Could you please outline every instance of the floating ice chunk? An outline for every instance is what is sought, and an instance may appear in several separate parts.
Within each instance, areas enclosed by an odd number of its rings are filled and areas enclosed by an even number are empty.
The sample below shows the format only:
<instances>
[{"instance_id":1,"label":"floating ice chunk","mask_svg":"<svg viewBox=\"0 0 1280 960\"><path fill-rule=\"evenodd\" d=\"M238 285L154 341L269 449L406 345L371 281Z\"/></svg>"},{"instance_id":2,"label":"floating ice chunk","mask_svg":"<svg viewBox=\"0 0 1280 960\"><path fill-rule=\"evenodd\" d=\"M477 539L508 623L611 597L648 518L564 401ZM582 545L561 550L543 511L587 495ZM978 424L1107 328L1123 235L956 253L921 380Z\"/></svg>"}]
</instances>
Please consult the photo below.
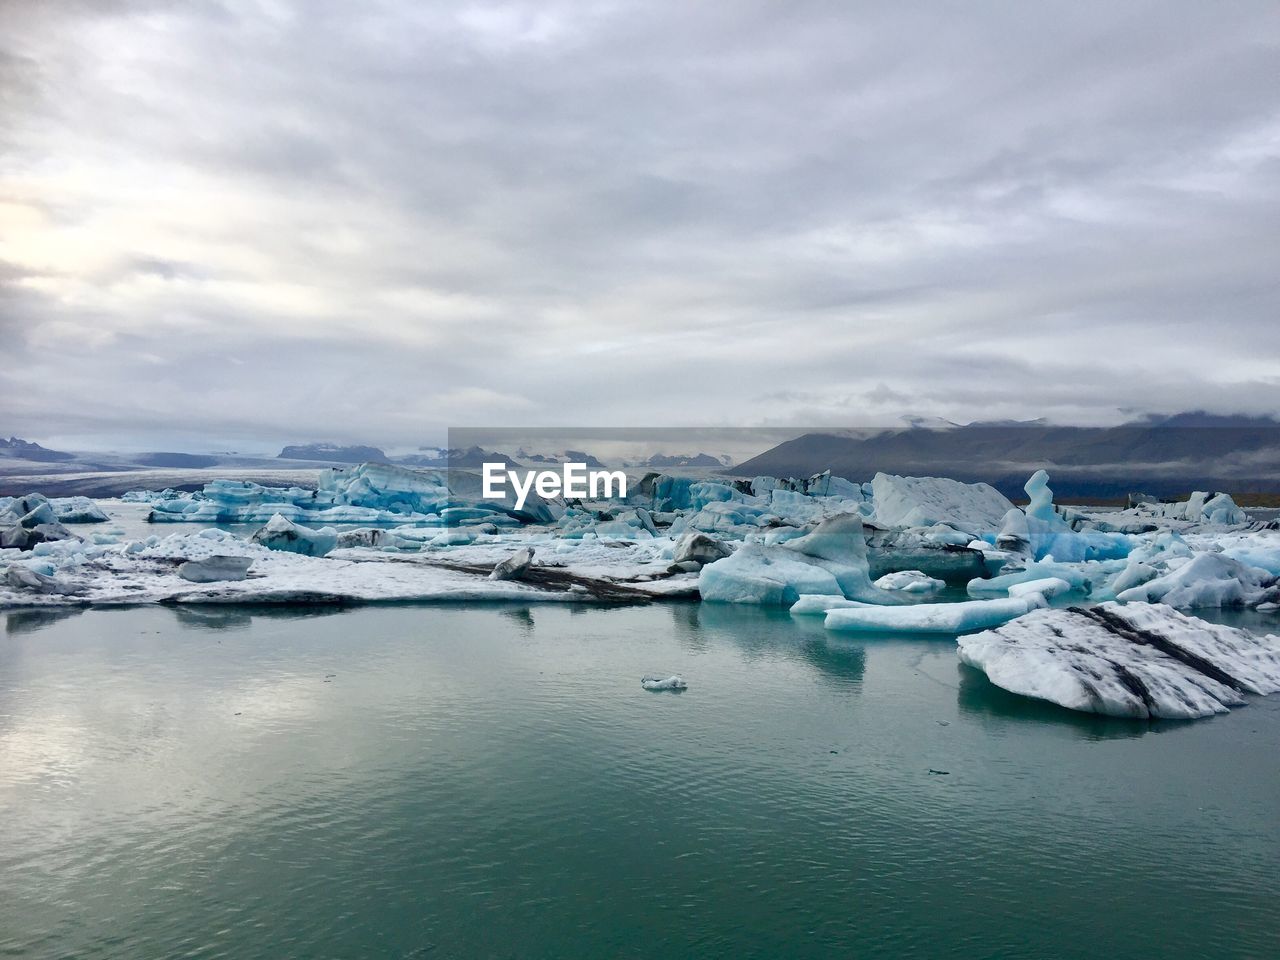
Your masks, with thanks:
<instances>
[{"instance_id":1,"label":"floating ice chunk","mask_svg":"<svg viewBox=\"0 0 1280 960\"><path fill-rule=\"evenodd\" d=\"M1271 579L1268 573L1220 554L1204 553L1165 575L1117 593L1117 599L1123 601L1160 601L1170 606L1184 608L1209 608L1251 605L1262 601L1266 594L1263 583Z\"/></svg>"},{"instance_id":2,"label":"floating ice chunk","mask_svg":"<svg viewBox=\"0 0 1280 960\"><path fill-rule=\"evenodd\" d=\"M1011 585L1007 590L1009 597L1022 597L1034 594L1038 594L1048 599L1070 592L1074 589L1072 584L1065 579L1058 577L1048 577L1024 582Z\"/></svg>"},{"instance_id":3,"label":"floating ice chunk","mask_svg":"<svg viewBox=\"0 0 1280 960\"><path fill-rule=\"evenodd\" d=\"M1070 709L1121 717L1190 719L1221 713L1244 702L1241 692L1270 693L1280 690L1280 636L1254 637L1242 630L1211 624L1160 605L1107 603L1090 610L1076 608L1035 611L998 628L957 640L960 660L984 672L993 683L1013 693L1054 702Z\"/></svg>"},{"instance_id":4,"label":"floating ice chunk","mask_svg":"<svg viewBox=\"0 0 1280 960\"><path fill-rule=\"evenodd\" d=\"M901 597L874 587L869 580L866 543L859 513L846 513L827 518L808 533L779 545L746 543L730 556L703 567L699 580L699 589L704 600L791 606L803 594L838 594L848 598L887 604L903 603Z\"/></svg>"},{"instance_id":5,"label":"floating ice chunk","mask_svg":"<svg viewBox=\"0 0 1280 960\"><path fill-rule=\"evenodd\" d=\"M7 526L0 527L0 549L13 550L28 550L33 544L32 532L15 523ZM34 538L34 542L42 542L44 537Z\"/></svg>"},{"instance_id":6,"label":"floating ice chunk","mask_svg":"<svg viewBox=\"0 0 1280 960\"><path fill-rule=\"evenodd\" d=\"M916 570L936 579L964 582L988 575L991 569L985 553L968 545L944 544L922 535L918 529L896 528L888 530L874 530L868 542L871 575L876 577L902 570ZM1001 562L1008 555L998 551Z\"/></svg>"},{"instance_id":7,"label":"floating ice chunk","mask_svg":"<svg viewBox=\"0 0 1280 960\"><path fill-rule=\"evenodd\" d=\"M824 514L824 504L800 492L786 489L775 489L770 492L770 511L780 517L799 522L814 521L821 519Z\"/></svg>"},{"instance_id":8,"label":"floating ice chunk","mask_svg":"<svg viewBox=\"0 0 1280 960\"><path fill-rule=\"evenodd\" d=\"M1031 544L1031 536L1026 514L1015 506L1006 513L995 541L995 545L1002 549L1018 553L1029 551Z\"/></svg>"},{"instance_id":9,"label":"floating ice chunk","mask_svg":"<svg viewBox=\"0 0 1280 960\"><path fill-rule=\"evenodd\" d=\"M969 601L954 603L929 603L893 607L871 606L829 610L824 624L827 629L848 632L873 633L921 633L958 634L985 629L1005 623L1045 604L1044 598L1037 594L1017 598Z\"/></svg>"},{"instance_id":10,"label":"floating ice chunk","mask_svg":"<svg viewBox=\"0 0 1280 960\"><path fill-rule=\"evenodd\" d=\"M307 556L320 557L330 552L336 546L338 533L330 527L314 529L299 525L277 514L262 528L254 533L251 541L272 550L295 553Z\"/></svg>"},{"instance_id":11,"label":"floating ice chunk","mask_svg":"<svg viewBox=\"0 0 1280 960\"><path fill-rule=\"evenodd\" d=\"M930 477L906 477L877 473L871 483L877 523L888 526L929 526L940 521L973 537L999 530L1007 513L1014 505L987 483L967 484L946 478Z\"/></svg>"},{"instance_id":12,"label":"floating ice chunk","mask_svg":"<svg viewBox=\"0 0 1280 960\"><path fill-rule=\"evenodd\" d=\"M1246 523L1249 517L1239 508L1228 494L1196 491L1185 501L1169 502L1140 502L1124 513L1131 515L1154 517L1198 523L1207 523L1225 525L1236 525Z\"/></svg>"},{"instance_id":13,"label":"floating ice chunk","mask_svg":"<svg viewBox=\"0 0 1280 960\"><path fill-rule=\"evenodd\" d=\"M188 581L199 583L225 581L236 581L245 579L249 568L253 562L253 558L227 555L214 555L200 560L189 560L181 564L178 569L178 575Z\"/></svg>"},{"instance_id":14,"label":"floating ice chunk","mask_svg":"<svg viewBox=\"0 0 1280 960\"><path fill-rule=\"evenodd\" d=\"M1088 592L1092 587L1092 580L1085 571L1090 568L1059 563L1049 560L1042 560L1027 563L1023 569L1015 571L992 578L981 578L970 581L967 586L967 594L976 597L1006 596L1014 585L1047 578L1056 578L1066 581L1074 591Z\"/></svg>"},{"instance_id":15,"label":"floating ice chunk","mask_svg":"<svg viewBox=\"0 0 1280 960\"><path fill-rule=\"evenodd\" d=\"M721 541L702 532L687 532L676 541L673 554L673 562L678 563L689 561L702 565L730 556L731 550Z\"/></svg>"},{"instance_id":16,"label":"floating ice chunk","mask_svg":"<svg viewBox=\"0 0 1280 960\"><path fill-rule=\"evenodd\" d=\"M67 523L89 523L104 522L109 519L99 506L87 497L47 498L40 494L34 493L23 497L0 497L0 526L18 522L21 517L36 512L36 516L29 524L56 522Z\"/></svg>"},{"instance_id":17,"label":"floating ice chunk","mask_svg":"<svg viewBox=\"0 0 1280 960\"><path fill-rule=\"evenodd\" d=\"M1110 588L1113 594L1118 594L1156 578L1160 574L1156 568L1139 560L1131 559L1124 569L1120 572L1110 584Z\"/></svg>"},{"instance_id":18,"label":"floating ice chunk","mask_svg":"<svg viewBox=\"0 0 1280 960\"><path fill-rule=\"evenodd\" d=\"M640 682L644 690L657 692L664 691L682 691L688 688L688 683L678 675L663 677L645 675Z\"/></svg>"},{"instance_id":19,"label":"floating ice chunk","mask_svg":"<svg viewBox=\"0 0 1280 960\"><path fill-rule=\"evenodd\" d=\"M14 589L34 592L40 594L64 594L72 591L52 576L52 569L48 568L48 572L41 572L21 563L13 563L8 566L5 579L8 585Z\"/></svg>"},{"instance_id":20,"label":"floating ice chunk","mask_svg":"<svg viewBox=\"0 0 1280 960\"><path fill-rule=\"evenodd\" d=\"M431 547L441 547L467 545L473 543L476 538L476 533L468 528L460 527L456 528L450 528L438 534L427 542Z\"/></svg>"},{"instance_id":21,"label":"floating ice chunk","mask_svg":"<svg viewBox=\"0 0 1280 960\"><path fill-rule=\"evenodd\" d=\"M1204 503L1201 512L1202 517L1209 523L1224 525L1236 525L1245 523L1248 519L1245 511L1239 508L1227 493L1219 493Z\"/></svg>"},{"instance_id":22,"label":"floating ice chunk","mask_svg":"<svg viewBox=\"0 0 1280 960\"><path fill-rule=\"evenodd\" d=\"M841 587L835 575L823 565L809 558L787 551L785 547L746 543L730 556L706 565L700 571L698 585L702 599L708 601L790 606L803 594L841 594Z\"/></svg>"},{"instance_id":23,"label":"floating ice chunk","mask_svg":"<svg viewBox=\"0 0 1280 960\"><path fill-rule=\"evenodd\" d=\"M1027 482L1024 488L1030 499L1026 512L1026 522L1031 552L1037 560L1051 556L1061 562L1076 562L1127 557L1133 545L1128 537L1122 534L1091 529L1077 530L1054 508L1048 474L1043 470L1038 470ZM1002 535L1006 534L1011 518L1006 517L1006 527L1002 529Z\"/></svg>"},{"instance_id":24,"label":"floating ice chunk","mask_svg":"<svg viewBox=\"0 0 1280 960\"><path fill-rule=\"evenodd\" d=\"M805 492L812 497L837 497L857 501L861 501L865 499L861 484L856 484L842 477L832 475L829 470L809 478L805 485Z\"/></svg>"},{"instance_id":25,"label":"floating ice chunk","mask_svg":"<svg viewBox=\"0 0 1280 960\"><path fill-rule=\"evenodd\" d=\"M850 600L841 595L801 595L790 608L790 613L800 615L825 614L828 610L861 607L867 607L865 602Z\"/></svg>"},{"instance_id":26,"label":"floating ice chunk","mask_svg":"<svg viewBox=\"0 0 1280 960\"><path fill-rule=\"evenodd\" d=\"M515 552L511 557L498 563L490 574L488 579L495 581L520 579L526 574L532 565L535 552L533 547L525 547Z\"/></svg>"},{"instance_id":27,"label":"floating ice chunk","mask_svg":"<svg viewBox=\"0 0 1280 960\"><path fill-rule=\"evenodd\" d=\"M918 570L905 570L887 574L876 580L874 585L879 588L889 590L896 590L908 593L928 593L937 591L945 587L945 582L931 577Z\"/></svg>"},{"instance_id":28,"label":"floating ice chunk","mask_svg":"<svg viewBox=\"0 0 1280 960\"><path fill-rule=\"evenodd\" d=\"M706 532L727 531L731 532L740 528L758 528L766 514L766 509L736 501L717 501L706 505L688 519L688 527Z\"/></svg>"},{"instance_id":29,"label":"floating ice chunk","mask_svg":"<svg viewBox=\"0 0 1280 960\"><path fill-rule=\"evenodd\" d=\"M59 521L63 523L90 523L107 522L109 518L99 505L87 497L79 496L67 498L52 498L50 502Z\"/></svg>"},{"instance_id":30,"label":"floating ice chunk","mask_svg":"<svg viewBox=\"0 0 1280 960\"><path fill-rule=\"evenodd\" d=\"M1024 486L1024 491L1028 494L1029 502L1024 512L1028 520L1033 519L1048 523L1063 523L1062 519L1054 511L1052 492L1048 485L1049 476L1045 470L1041 469L1034 473Z\"/></svg>"},{"instance_id":31,"label":"floating ice chunk","mask_svg":"<svg viewBox=\"0 0 1280 960\"><path fill-rule=\"evenodd\" d=\"M1267 543L1259 543L1255 546L1251 542L1245 545L1229 547L1222 551L1222 555L1236 560L1248 566L1261 569L1273 576L1280 577L1280 539L1272 535Z\"/></svg>"},{"instance_id":32,"label":"floating ice chunk","mask_svg":"<svg viewBox=\"0 0 1280 960\"><path fill-rule=\"evenodd\" d=\"M345 530L338 533L335 547L339 549L364 548L392 551L401 550L417 550L422 544L422 540L406 538L397 531L383 528L360 528L352 530Z\"/></svg>"}]
</instances>

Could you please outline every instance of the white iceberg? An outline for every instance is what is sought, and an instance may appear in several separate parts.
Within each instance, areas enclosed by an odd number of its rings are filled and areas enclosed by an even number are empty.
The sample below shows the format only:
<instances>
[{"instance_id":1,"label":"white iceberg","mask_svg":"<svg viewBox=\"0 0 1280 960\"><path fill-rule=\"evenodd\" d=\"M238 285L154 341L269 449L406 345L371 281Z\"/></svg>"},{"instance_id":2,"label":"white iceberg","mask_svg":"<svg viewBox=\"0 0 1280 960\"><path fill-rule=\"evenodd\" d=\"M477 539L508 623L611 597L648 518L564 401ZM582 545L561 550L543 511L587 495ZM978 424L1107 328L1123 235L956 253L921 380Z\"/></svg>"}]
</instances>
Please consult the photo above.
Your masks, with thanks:
<instances>
[{"instance_id":1,"label":"white iceberg","mask_svg":"<svg viewBox=\"0 0 1280 960\"><path fill-rule=\"evenodd\" d=\"M914 527L944 523L973 537L1001 530L1006 515L1014 504L987 483L968 484L946 478L932 477L906 477L877 473L871 482L876 522L886 526Z\"/></svg>"},{"instance_id":2,"label":"white iceberg","mask_svg":"<svg viewBox=\"0 0 1280 960\"><path fill-rule=\"evenodd\" d=\"M845 632L870 633L901 633L960 634L997 626L1045 605L1046 601L1038 593L1016 598L967 601L952 603L927 603L893 607L871 605L828 610L824 624L827 629Z\"/></svg>"},{"instance_id":3,"label":"white iceberg","mask_svg":"<svg viewBox=\"0 0 1280 960\"><path fill-rule=\"evenodd\" d=\"M1268 594L1264 586L1274 580L1267 571L1244 564L1239 561L1218 553L1202 553L1166 574L1119 592L1116 599L1123 601L1159 601L1178 608L1207 608L1254 605L1263 601Z\"/></svg>"}]
</instances>

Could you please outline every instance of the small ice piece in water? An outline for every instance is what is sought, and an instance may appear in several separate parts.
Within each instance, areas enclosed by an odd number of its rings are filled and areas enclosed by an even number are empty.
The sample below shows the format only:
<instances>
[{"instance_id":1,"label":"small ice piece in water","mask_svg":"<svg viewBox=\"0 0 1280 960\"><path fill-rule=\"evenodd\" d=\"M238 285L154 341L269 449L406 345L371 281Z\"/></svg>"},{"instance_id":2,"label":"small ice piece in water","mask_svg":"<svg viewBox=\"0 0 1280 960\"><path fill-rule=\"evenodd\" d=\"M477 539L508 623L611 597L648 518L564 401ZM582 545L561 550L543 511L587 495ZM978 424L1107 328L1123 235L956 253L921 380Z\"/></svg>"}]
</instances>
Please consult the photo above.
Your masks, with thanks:
<instances>
[{"instance_id":1,"label":"small ice piece in water","mask_svg":"<svg viewBox=\"0 0 1280 960\"><path fill-rule=\"evenodd\" d=\"M665 677L647 675L642 678L641 683L643 689L650 691L682 691L688 688L687 682L679 675L673 675Z\"/></svg>"},{"instance_id":2,"label":"small ice piece in water","mask_svg":"<svg viewBox=\"0 0 1280 960\"><path fill-rule=\"evenodd\" d=\"M239 556L213 555L199 560L189 560L181 564L178 569L178 575L186 580L197 583L224 581L236 581L246 579L248 569L253 562L252 558Z\"/></svg>"},{"instance_id":3,"label":"small ice piece in water","mask_svg":"<svg viewBox=\"0 0 1280 960\"><path fill-rule=\"evenodd\" d=\"M498 563L490 574L488 579L497 581L521 579L531 567L535 550L531 547L524 547L505 560Z\"/></svg>"}]
</instances>

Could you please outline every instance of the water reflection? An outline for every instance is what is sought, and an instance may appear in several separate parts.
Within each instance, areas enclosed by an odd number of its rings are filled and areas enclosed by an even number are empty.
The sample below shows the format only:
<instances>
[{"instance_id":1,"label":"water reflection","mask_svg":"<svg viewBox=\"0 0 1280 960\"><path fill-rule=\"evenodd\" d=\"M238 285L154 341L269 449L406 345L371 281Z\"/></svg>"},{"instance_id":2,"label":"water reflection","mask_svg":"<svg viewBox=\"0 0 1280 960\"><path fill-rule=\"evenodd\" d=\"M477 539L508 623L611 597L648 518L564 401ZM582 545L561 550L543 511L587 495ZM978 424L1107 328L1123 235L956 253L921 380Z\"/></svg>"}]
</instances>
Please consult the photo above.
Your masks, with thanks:
<instances>
[{"instance_id":1,"label":"water reflection","mask_svg":"<svg viewBox=\"0 0 1280 960\"><path fill-rule=\"evenodd\" d=\"M711 603L673 604L673 621L683 646L693 651L705 650L714 642L727 642L738 648L748 661L781 658L800 660L841 685L860 685L866 669L866 654L863 645L843 642L824 629L821 617L792 617L785 609L747 605Z\"/></svg>"},{"instance_id":2,"label":"water reflection","mask_svg":"<svg viewBox=\"0 0 1280 960\"><path fill-rule=\"evenodd\" d=\"M61 621L83 614L87 608L81 607L61 607L57 608L13 610L7 613L5 621L5 632L12 635L34 633Z\"/></svg>"},{"instance_id":3,"label":"water reflection","mask_svg":"<svg viewBox=\"0 0 1280 960\"><path fill-rule=\"evenodd\" d=\"M521 633L527 636L533 634L535 626L534 614L528 605L514 608L502 610L501 615L519 629Z\"/></svg>"},{"instance_id":4,"label":"water reflection","mask_svg":"<svg viewBox=\"0 0 1280 960\"><path fill-rule=\"evenodd\" d=\"M256 621L288 622L307 619L316 619L352 613L357 607L325 604L308 605L256 604L184 604L163 606L173 614L180 625L209 630L227 630L248 628Z\"/></svg>"}]
</instances>

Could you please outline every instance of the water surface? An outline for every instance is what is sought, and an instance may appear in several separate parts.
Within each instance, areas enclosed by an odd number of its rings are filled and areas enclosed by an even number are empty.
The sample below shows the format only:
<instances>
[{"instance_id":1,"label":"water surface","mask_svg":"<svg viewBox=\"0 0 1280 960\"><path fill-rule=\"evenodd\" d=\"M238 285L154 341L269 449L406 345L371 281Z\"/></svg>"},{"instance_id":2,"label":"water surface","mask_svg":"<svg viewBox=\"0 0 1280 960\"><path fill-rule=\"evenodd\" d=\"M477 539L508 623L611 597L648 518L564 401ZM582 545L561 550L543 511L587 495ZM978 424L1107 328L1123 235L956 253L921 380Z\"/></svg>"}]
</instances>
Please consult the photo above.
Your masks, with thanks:
<instances>
[{"instance_id":1,"label":"water surface","mask_svg":"<svg viewBox=\"0 0 1280 960\"><path fill-rule=\"evenodd\" d=\"M335 611L142 608L64 613L9 613L0 643L0 952L19 957L958 957L1274 957L1280 955L1280 697L1202 723L1143 723L1083 717L1003 693L957 662L951 641L842 638L780 612L679 603L630 609L384 606ZM680 671L692 685L686 694L646 694L640 676Z\"/></svg>"}]
</instances>

